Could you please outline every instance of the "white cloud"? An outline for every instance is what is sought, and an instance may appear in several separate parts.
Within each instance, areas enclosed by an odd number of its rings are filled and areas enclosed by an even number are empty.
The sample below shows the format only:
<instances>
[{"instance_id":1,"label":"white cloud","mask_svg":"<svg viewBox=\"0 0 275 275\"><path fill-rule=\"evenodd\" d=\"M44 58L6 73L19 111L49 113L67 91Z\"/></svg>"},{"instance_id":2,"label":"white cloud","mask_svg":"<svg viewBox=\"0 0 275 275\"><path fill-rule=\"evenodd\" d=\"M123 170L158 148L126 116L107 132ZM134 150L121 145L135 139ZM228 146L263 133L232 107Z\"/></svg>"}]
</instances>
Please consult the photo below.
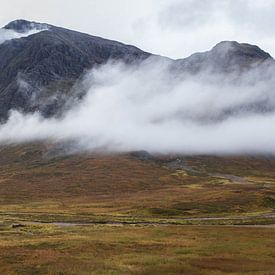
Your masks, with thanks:
<instances>
[{"instance_id":1,"label":"white cloud","mask_svg":"<svg viewBox=\"0 0 275 275\"><path fill-rule=\"evenodd\" d=\"M268 81L261 79L261 70L245 74L236 85L230 77L221 75L201 74L197 76L190 76L182 80L176 79L173 74L168 73L169 64L150 60L139 66L130 67L120 64L108 64L89 73L84 81L88 91L86 98L80 104L75 106L61 119L44 119L37 114L29 115L23 115L17 112L13 112L9 121L0 128L0 143L30 141L42 139L49 139L57 141L69 141L73 140L82 148L92 150L100 148L117 151L140 150L144 149L153 152L212 153L275 153L275 128L274 123L275 113L253 108L260 105L275 110L274 90L275 78L271 77Z\"/></svg>"},{"instance_id":2,"label":"white cloud","mask_svg":"<svg viewBox=\"0 0 275 275\"><path fill-rule=\"evenodd\" d=\"M87 149L106 148L113 150L138 150L142 149L159 152L167 152L174 151L188 153L275 153L275 139L274 112L247 111L246 106L258 106L260 102L268 109L275 109L274 89L275 80L271 73L269 78L261 79L267 72L255 72L242 78L239 85L233 84L229 76L203 74L196 78L190 77L184 80L177 80L167 70L167 64L151 62L137 68L116 64L109 64L90 73L85 82L88 92L83 102L73 108L61 119L44 119L39 114L23 115L17 112L12 113L8 122L0 127L0 139L1 143L46 139L62 141L74 140L81 146ZM208 1L200 0L140 0L136 1L120 0L113 1L105 0L50 0L41 2L32 0L12 0L8 2L1 0L1 21L3 25L14 19L23 18L62 26L136 45L147 51L177 58L181 58L198 51L204 51L223 40L234 40L256 44L275 56L275 35L273 31L275 20L275 1L271 0L212 0ZM8 39L17 38L20 34L11 31L1 30L0 43ZM98 85L91 85L91 79L95 80Z\"/></svg>"},{"instance_id":3,"label":"white cloud","mask_svg":"<svg viewBox=\"0 0 275 275\"><path fill-rule=\"evenodd\" d=\"M21 38L22 37L26 37L28 36L39 32L43 30L39 30L33 29L28 31L24 33L19 33L15 31L12 30L0 29L0 44L8 40Z\"/></svg>"}]
</instances>

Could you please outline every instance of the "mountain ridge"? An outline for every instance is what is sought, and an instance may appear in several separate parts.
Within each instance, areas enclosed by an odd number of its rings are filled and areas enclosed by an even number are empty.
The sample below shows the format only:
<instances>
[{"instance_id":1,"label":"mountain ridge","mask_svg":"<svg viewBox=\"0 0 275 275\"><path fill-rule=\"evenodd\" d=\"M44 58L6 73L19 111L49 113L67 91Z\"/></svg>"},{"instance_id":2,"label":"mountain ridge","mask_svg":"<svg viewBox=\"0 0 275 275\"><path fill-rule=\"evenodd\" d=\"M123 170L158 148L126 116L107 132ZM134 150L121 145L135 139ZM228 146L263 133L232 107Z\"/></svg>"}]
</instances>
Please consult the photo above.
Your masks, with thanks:
<instances>
[{"instance_id":1,"label":"mountain ridge","mask_svg":"<svg viewBox=\"0 0 275 275\"><path fill-rule=\"evenodd\" d=\"M262 50L258 46L232 41L221 41L209 51L201 53L196 53L186 58L174 60L169 58L155 55L144 51L134 46L111 40L55 26L45 23L40 23L23 20L16 20L7 24L4 29L22 33L35 29L39 31L26 37L8 40L0 45L0 118L3 120L7 119L10 110L15 109L27 113L38 111L45 117L56 115L66 103L66 94L70 93L73 86L86 72L96 66L107 63L109 59L130 64L141 62L151 57L169 60L175 73L181 75L188 73L197 73L205 70L209 70L215 73L229 73L233 71L246 70L263 63L274 62L270 54ZM52 100L52 94L56 96Z\"/></svg>"}]
</instances>

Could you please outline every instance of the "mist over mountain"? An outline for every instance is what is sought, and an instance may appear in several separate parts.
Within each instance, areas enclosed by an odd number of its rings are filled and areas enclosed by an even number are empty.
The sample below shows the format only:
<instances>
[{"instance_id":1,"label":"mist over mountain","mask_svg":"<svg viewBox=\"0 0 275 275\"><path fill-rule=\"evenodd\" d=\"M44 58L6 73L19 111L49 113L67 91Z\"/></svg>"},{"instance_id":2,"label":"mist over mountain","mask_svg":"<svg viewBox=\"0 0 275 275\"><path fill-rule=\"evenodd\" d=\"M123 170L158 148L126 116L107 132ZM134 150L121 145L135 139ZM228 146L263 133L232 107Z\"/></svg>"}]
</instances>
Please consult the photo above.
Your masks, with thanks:
<instances>
[{"instance_id":1,"label":"mist over mountain","mask_svg":"<svg viewBox=\"0 0 275 275\"><path fill-rule=\"evenodd\" d=\"M208 52L196 53L186 58L175 60L145 52L133 46L57 27L47 24L16 20L5 26L2 31L17 34L1 40L0 49L0 117L3 123L0 129L0 142L18 142L41 139L51 139L59 141L76 140L80 147L91 149L103 148L117 151L138 150L142 149L158 152L218 153L237 153L242 152L275 153L273 142L275 130L272 125L275 115L275 94L274 59L266 52L254 45L229 41L220 42Z\"/></svg>"}]
</instances>

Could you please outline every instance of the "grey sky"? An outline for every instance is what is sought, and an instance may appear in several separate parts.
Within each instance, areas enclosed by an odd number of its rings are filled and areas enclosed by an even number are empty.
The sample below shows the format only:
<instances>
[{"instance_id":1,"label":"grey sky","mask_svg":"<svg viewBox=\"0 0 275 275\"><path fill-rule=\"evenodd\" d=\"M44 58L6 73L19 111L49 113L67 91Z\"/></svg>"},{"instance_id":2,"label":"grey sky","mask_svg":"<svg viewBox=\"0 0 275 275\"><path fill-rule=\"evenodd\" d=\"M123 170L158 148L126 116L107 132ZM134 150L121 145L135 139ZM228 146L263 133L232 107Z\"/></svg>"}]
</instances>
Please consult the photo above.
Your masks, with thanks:
<instances>
[{"instance_id":1,"label":"grey sky","mask_svg":"<svg viewBox=\"0 0 275 275\"><path fill-rule=\"evenodd\" d=\"M51 0L44 1L30 0L12 0L8 1L0 0L1 8L0 24L4 25L11 20L22 18L66 27L135 45L145 50L155 53L177 58L185 57L195 52L207 50L222 40L234 40L256 44L275 57L275 34L274 30L275 20L275 0L170 0Z\"/></svg>"}]
</instances>

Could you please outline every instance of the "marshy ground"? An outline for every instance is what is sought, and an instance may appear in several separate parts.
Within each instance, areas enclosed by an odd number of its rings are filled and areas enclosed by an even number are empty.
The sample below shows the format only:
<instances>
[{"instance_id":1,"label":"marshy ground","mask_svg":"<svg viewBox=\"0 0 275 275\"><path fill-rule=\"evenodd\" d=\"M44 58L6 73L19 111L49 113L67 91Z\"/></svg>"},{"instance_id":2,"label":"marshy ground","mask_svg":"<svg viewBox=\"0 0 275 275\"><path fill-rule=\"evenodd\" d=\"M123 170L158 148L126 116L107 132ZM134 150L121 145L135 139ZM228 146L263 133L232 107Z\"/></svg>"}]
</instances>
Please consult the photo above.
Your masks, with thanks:
<instances>
[{"instance_id":1,"label":"marshy ground","mask_svg":"<svg viewBox=\"0 0 275 275\"><path fill-rule=\"evenodd\" d=\"M205 156L160 156L148 157L138 153L109 155L91 154L68 155L58 151L55 146L42 144L27 144L14 146L0 147L0 274L198 274L248 273L257 274L273 274L275 267L275 158L269 157L229 156L225 157Z\"/></svg>"}]
</instances>

